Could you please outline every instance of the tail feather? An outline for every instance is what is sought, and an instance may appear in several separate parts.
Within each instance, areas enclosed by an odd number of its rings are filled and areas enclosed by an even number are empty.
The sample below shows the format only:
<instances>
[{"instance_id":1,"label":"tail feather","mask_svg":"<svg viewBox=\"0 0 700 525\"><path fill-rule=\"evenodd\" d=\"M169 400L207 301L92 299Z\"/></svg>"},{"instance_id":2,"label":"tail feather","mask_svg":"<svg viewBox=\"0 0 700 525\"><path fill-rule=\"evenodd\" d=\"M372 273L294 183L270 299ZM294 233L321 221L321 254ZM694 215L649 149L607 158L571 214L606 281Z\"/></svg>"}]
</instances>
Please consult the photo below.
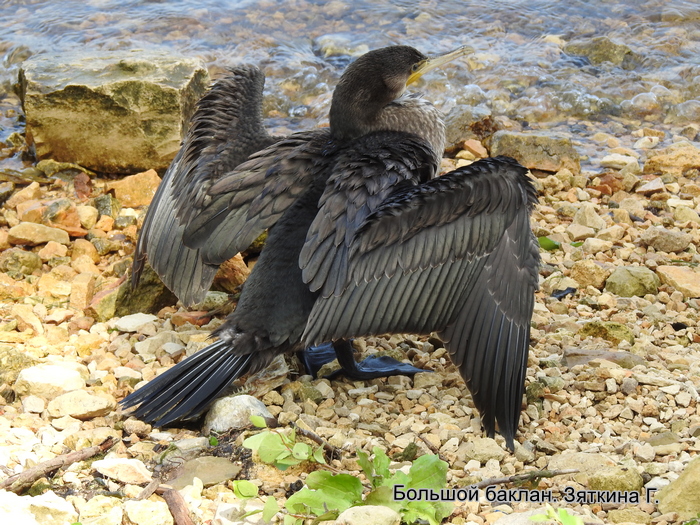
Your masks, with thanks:
<instances>
[{"instance_id":1,"label":"tail feather","mask_svg":"<svg viewBox=\"0 0 700 525\"><path fill-rule=\"evenodd\" d=\"M221 340L217 341L166 371L121 401L123 408L137 407L131 412L135 417L158 426L165 426L177 420L193 419L199 415L236 379L251 371L251 364L261 355L251 354L238 355L233 352L231 341Z\"/></svg>"}]
</instances>

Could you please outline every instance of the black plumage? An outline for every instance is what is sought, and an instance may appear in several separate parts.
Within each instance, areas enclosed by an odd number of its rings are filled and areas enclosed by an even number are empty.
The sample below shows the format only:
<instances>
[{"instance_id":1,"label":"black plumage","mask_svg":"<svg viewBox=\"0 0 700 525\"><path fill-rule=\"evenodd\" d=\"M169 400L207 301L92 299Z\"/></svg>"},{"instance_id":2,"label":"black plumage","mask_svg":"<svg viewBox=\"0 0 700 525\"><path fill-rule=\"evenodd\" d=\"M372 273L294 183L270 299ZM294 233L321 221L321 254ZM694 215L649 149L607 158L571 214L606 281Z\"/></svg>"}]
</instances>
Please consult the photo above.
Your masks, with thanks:
<instances>
[{"instance_id":1,"label":"black plumage","mask_svg":"<svg viewBox=\"0 0 700 525\"><path fill-rule=\"evenodd\" d=\"M498 428L512 449L521 408L539 254L528 220L537 196L524 168L508 157L485 159L436 178L444 140L444 126L435 107L419 98L403 95L406 86L427 70L463 53L463 49L433 60L406 46L393 46L368 53L349 66L335 90L330 113L330 128L298 133L283 139L270 137L263 129L260 113L262 74L254 67L236 68L200 101L182 149L167 172L146 217L135 257L134 274L136 280L146 256L164 281L187 305L202 298L218 265L245 248L268 227L269 233L265 248L243 288L237 308L213 334L219 340L176 365L122 401L138 417L161 426L197 416L238 377L265 368L277 355L331 340L340 356L348 352L347 338L382 333L438 333L466 381L489 436Z\"/></svg>"}]
</instances>

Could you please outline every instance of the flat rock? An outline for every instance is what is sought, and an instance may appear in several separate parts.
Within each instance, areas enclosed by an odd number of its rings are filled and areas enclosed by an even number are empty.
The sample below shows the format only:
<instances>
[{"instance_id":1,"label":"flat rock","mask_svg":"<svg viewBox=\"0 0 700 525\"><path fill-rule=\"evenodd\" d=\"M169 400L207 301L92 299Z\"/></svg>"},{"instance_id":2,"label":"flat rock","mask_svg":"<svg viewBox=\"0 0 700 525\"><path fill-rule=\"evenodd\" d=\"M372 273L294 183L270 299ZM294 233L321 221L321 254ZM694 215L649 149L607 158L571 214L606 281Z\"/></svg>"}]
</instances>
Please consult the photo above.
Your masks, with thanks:
<instances>
[{"instance_id":1,"label":"flat rock","mask_svg":"<svg viewBox=\"0 0 700 525\"><path fill-rule=\"evenodd\" d=\"M123 502L122 498L103 496L105 495L95 495L80 506L79 504L80 520L81 525L122 525L124 512L122 506Z\"/></svg>"},{"instance_id":2,"label":"flat rock","mask_svg":"<svg viewBox=\"0 0 700 525\"><path fill-rule=\"evenodd\" d=\"M122 332L137 332L145 325L158 320L157 316L150 314L136 313L121 317L115 321L114 326L116 329Z\"/></svg>"},{"instance_id":3,"label":"flat rock","mask_svg":"<svg viewBox=\"0 0 700 525\"><path fill-rule=\"evenodd\" d=\"M385 506L371 505L351 507L341 513L335 521L336 525L398 525L401 521L401 516L395 511Z\"/></svg>"},{"instance_id":4,"label":"flat rock","mask_svg":"<svg viewBox=\"0 0 700 525\"><path fill-rule=\"evenodd\" d=\"M41 224L26 222L22 222L11 228L8 233L8 240L11 244L18 245L28 245L33 246L46 243L53 241L60 244L67 245L71 242L68 233L61 229L48 226Z\"/></svg>"},{"instance_id":5,"label":"flat rock","mask_svg":"<svg viewBox=\"0 0 700 525\"><path fill-rule=\"evenodd\" d=\"M240 466L233 463L226 458L209 456L203 456L185 462L182 466L177 477L168 483L178 491L188 485L192 484L195 477L199 478L205 487L215 485L236 477L241 470Z\"/></svg>"},{"instance_id":6,"label":"flat rock","mask_svg":"<svg viewBox=\"0 0 700 525\"><path fill-rule=\"evenodd\" d=\"M16 279L22 279L26 275L30 275L41 268L42 264L41 258L38 254L19 248L10 248L0 253L0 271Z\"/></svg>"},{"instance_id":7,"label":"flat rock","mask_svg":"<svg viewBox=\"0 0 700 525\"><path fill-rule=\"evenodd\" d=\"M573 146L569 138L549 133L526 133L506 131L497 131L491 139L491 152L492 156L505 155L512 157L529 169L534 169L551 172L557 172L565 168L575 175L580 173L579 154Z\"/></svg>"},{"instance_id":8,"label":"flat rock","mask_svg":"<svg viewBox=\"0 0 700 525\"><path fill-rule=\"evenodd\" d=\"M122 483L137 484L142 484L149 483L152 478L151 472L147 469L142 461L137 459L116 458L93 461L92 467L101 474Z\"/></svg>"},{"instance_id":9,"label":"flat rock","mask_svg":"<svg viewBox=\"0 0 700 525\"><path fill-rule=\"evenodd\" d=\"M225 397L218 400L213 404L205 419L203 430L206 435L212 431L219 432L225 432L232 429L242 429L251 426L250 416L255 415L267 418L272 417L272 415L261 401L254 397L249 395L238 395Z\"/></svg>"},{"instance_id":10,"label":"flat rock","mask_svg":"<svg viewBox=\"0 0 700 525\"><path fill-rule=\"evenodd\" d=\"M657 267L656 272L662 283L667 284L671 286L682 293L685 298L693 298L700 297L700 272L692 268L683 266L674 266L664 265Z\"/></svg>"},{"instance_id":11,"label":"flat rock","mask_svg":"<svg viewBox=\"0 0 700 525\"><path fill-rule=\"evenodd\" d=\"M640 237L640 241L647 246L652 246L655 250L671 253L683 251L688 248L691 242L692 238L691 234L675 230L671 230L661 227L649 227Z\"/></svg>"},{"instance_id":12,"label":"flat rock","mask_svg":"<svg viewBox=\"0 0 700 525\"><path fill-rule=\"evenodd\" d=\"M74 523L78 519L78 514L69 502L50 491L38 496L19 496L13 493L5 491L0 491L0 513L5 523L23 525L50 525Z\"/></svg>"},{"instance_id":13,"label":"flat rock","mask_svg":"<svg viewBox=\"0 0 700 525\"><path fill-rule=\"evenodd\" d=\"M493 438L480 437L469 440L464 451L465 452L464 457L465 461L474 460L479 461L482 465L491 459L501 460L506 456L506 452Z\"/></svg>"},{"instance_id":14,"label":"flat rock","mask_svg":"<svg viewBox=\"0 0 700 525\"><path fill-rule=\"evenodd\" d=\"M131 207L137 207L149 205L159 185L161 180L156 171L151 169L144 172L129 176L117 181L111 182L107 184L107 190L114 191L115 197L121 202L122 206Z\"/></svg>"},{"instance_id":15,"label":"flat rock","mask_svg":"<svg viewBox=\"0 0 700 525\"><path fill-rule=\"evenodd\" d=\"M645 267L624 266L616 268L607 280L605 290L622 297L643 296L647 294L656 294L660 283L659 277L652 271Z\"/></svg>"},{"instance_id":16,"label":"flat rock","mask_svg":"<svg viewBox=\"0 0 700 525\"><path fill-rule=\"evenodd\" d=\"M689 520L696 517L700 510L700 458L697 457L688 463L684 470L678 478L662 489L655 494L656 499L658 499L658 508L662 513L675 512L679 514L680 521Z\"/></svg>"},{"instance_id":17,"label":"flat rock","mask_svg":"<svg viewBox=\"0 0 700 525\"><path fill-rule=\"evenodd\" d=\"M648 152L646 161L643 168L644 173L650 173L669 174L677 177L682 175L688 170L700 166L700 148L687 142L678 142L666 148Z\"/></svg>"},{"instance_id":18,"label":"flat rock","mask_svg":"<svg viewBox=\"0 0 700 525\"><path fill-rule=\"evenodd\" d=\"M626 523L647 524L651 523L652 518L649 514L638 508L627 508L625 509L613 509L608 512L608 520L613 523Z\"/></svg>"},{"instance_id":19,"label":"flat rock","mask_svg":"<svg viewBox=\"0 0 700 525\"><path fill-rule=\"evenodd\" d=\"M130 523L134 525L173 525L174 521L166 502L162 501L136 500L129 500L124 503L124 512Z\"/></svg>"},{"instance_id":20,"label":"flat rock","mask_svg":"<svg viewBox=\"0 0 700 525\"><path fill-rule=\"evenodd\" d=\"M90 394L84 390L76 390L59 396L50 401L48 405L48 412L53 417L61 417L66 415L83 420L106 415L110 413L116 406L116 401L112 398L106 396L98 396Z\"/></svg>"},{"instance_id":21,"label":"flat rock","mask_svg":"<svg viewBox=\"0 0 700 525\"><path fill-rule=\"evenodd\" d=\"M583 288L591 286L601 290L604 286L606 281L612 272L611 269L599 262L586 259L577 261L574 263L570 271L570 276Z\"/></svg>"},{"instance_id":22,"label":"flat rock","mask_svg":"<svg viewBox=\"0 0 700 525\"><path fill-rule=\"evenodd\" d=\"M644 483L643 479L636 469L616 466L611 466L607 467L601 467L595 472L588 476L588 488L601 491L613 492L640 491Z\"/></svg>"},{"instance_id":23,"label":"flat rock","mask_svg":"<svg viewBox=\"0 0 700 525\"><path fill-rule=\"evenodd\" d=\"M547 468L551 470L557 470L574 469L580 472L576 474L572 474L573 479L585 486L588 482L588 477L596 472L603 467L612 467L616 464L610 458L602 454L596 453L574 452L565 452L556 454L550 457Z\"/></svg>"},{"instance_id":24,"label":"flat rock","mask_svg":"<svg viewBox=\"0 0 700 525\"><path fill-rule=\"evenodd\" d=\"M608 321L604 322L600 321L589 321L581 328L578 333L582 338L587 337L599 337L608 341L617 346L621 341L627 341L632 345L634 342L634 335L631 329L624 324Z\"/></svg>"},{"instance_id":25,"label":"flat rock","mask_svg":"<svg viewBox=\"0 0 700 525\"><path fill-rule=\"evenodd\" d=\"M570 367L582 364L586 364L595 359L602 359L616 364L623 368L629 369L646 363L645 359L638 355L623 351L610 351L601 349L569 347L564 349L564 358L562 362L565 366ZM630 378L634 383L634 388L636 388L637 381Z\"/></svg>"},{"instance_id":26,"label":"flat rock","mask_svg":"<svg viewBox=\"0 0 700 525\"><path fill-rule=\"evenodd\" d=\"M614 154L607 155L601 159L601 166L608 168L621 170L629 166L632 166L632 170L638 172L640 171L637 159L631 156L616 153Z\"/></svg>"},{"instance_id":27,"label":"flat rock","mask_svg":"<svg viewBox=\"0 0 700 525\"><path fill-rule=\"evenodd\" d=\"M85 388L86 384L86 379L89 375L86 368L83 373L76 368L52 364L41 364L22 370L19 374L15 383L14 389L18 396L33 395L47 399L52 399L67 392Z\"/></svg>"},{"instance_id":28,"label":"flat rock","mask_svg":"<svg viewBox=\"0 0 700 525\"><path fill-rule=\"evenodd\" d=\"M19 77L21 94L26 120L26 141L33 145L38 159L50 158L60 161L73 162L97 171L122 173L166 168L179 148L186 123L197 99L205 92L208 82L208 72L199 60L173 56L163 52L125 51L104 51L94 52L81 50L71 53L44 53L35 55L23 62Z\"/></svg>"}]
</instances>

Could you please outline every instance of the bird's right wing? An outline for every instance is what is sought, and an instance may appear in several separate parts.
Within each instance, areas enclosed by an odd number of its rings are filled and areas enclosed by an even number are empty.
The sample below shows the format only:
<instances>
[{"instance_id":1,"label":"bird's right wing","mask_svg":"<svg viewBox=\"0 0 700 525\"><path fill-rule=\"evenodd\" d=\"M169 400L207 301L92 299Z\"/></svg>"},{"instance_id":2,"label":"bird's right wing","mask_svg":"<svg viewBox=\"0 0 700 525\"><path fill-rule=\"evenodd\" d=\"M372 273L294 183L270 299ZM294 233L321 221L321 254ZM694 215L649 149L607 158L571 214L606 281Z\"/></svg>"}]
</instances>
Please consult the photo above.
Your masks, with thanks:
<instances>
[{"instance_id":1,"label":"bird's right wing","mask_svg":"<svg viewBox=\"0 0 700 525\"><path fill-rule=\"evenodd\" d=\"M173 291L184 304L192 304L202 299L210 285L217 268L204 263L198 250L186 247L183 242L185 218L191 211L193 201L224 174L232 170L255 152L265 148L277 140L269 136L263 127L261 106L264 75L256 66L241 66L232 69L229 75L217 81L197 104L190 126L180 150L166 172L147 212L137 244L133 262L132 283L136 285L147 259L169 289Z\"/></svg>"}]
</instances>

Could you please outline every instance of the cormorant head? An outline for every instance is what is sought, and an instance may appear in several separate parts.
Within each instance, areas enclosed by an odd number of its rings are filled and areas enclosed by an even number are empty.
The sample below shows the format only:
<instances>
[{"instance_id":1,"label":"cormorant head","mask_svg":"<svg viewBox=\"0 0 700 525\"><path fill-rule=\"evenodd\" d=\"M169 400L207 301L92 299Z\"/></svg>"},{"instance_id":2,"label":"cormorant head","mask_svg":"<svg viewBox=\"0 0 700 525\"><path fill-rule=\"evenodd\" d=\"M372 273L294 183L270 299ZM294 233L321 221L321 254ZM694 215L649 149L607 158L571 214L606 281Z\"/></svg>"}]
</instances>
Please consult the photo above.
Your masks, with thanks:
<instances>
[{"instance_id":1,"label":"cormorant head","mask_svg":"<svg viewBox=\"0 0 700 525\"><path fill-rule=\"evenodd\" d=\"M432 57L428 57L412 47L399 45L387 47L371 51L360 57L348 67L342 76L333 94L330 115L330 125L333 135L342 140L351 140L374 130L383 108L401 96L408 85L414 82L426 72L472 51L470 47L464 46L448 53Z\"/></svg>"}]
</instances>

